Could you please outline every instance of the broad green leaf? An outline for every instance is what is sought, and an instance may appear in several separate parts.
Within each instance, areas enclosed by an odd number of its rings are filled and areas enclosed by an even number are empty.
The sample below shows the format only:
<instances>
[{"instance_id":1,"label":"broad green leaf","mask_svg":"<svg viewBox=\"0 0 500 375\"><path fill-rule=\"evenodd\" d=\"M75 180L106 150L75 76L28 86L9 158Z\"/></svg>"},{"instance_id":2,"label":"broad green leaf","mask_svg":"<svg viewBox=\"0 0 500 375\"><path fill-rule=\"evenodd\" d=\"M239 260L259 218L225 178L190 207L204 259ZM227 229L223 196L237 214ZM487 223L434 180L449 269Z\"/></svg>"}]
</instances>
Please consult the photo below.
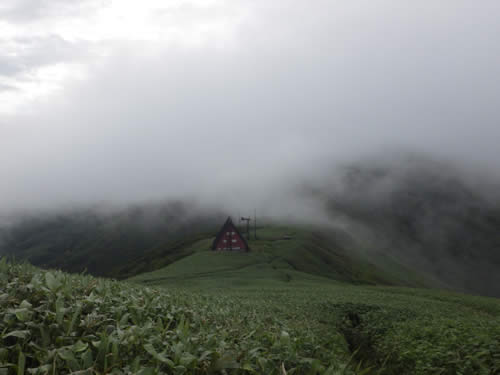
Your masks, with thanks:
<instances>
[{"instance_id":1,"label":"broad green leaf","mask_svg":"<svg viewBox=\"0 0 500 375\"><path fill-rule=\"evenodd\" d=\"M242 369L252 373L255 373L256 372L254 368L248 363L246 363L242 366L241 367Z\"/></svg>"},{"instance_id":2,"label":"broad green leaf","mask_svg":"<svg viewBox=\"0 0 500 375\"><path fill-rule=\"evenodd\" d=\"M20 375L24 375L25 371L25 368L26 358L22 351L19 353L18 362L18 367L17 374Z\"/></svg>"},{"instance_id":3,"label":"broad green leaf","mask_svg":"<svg viewBox=\"0 0 500 375\"><path fill-rule=\"evenodd\" d=\"M0 363L6 362L7 357L9 353L9 350L6 348L4 348L0 347Z\"/></svg>"},{"instance_id":4,"label":"broad green leaf","mask_svg":"<svg viewBox=\"0 0 500 375\"><path fill-rule=\"evenodd\" d=\"M49 289L54 292L60 287L60 283L59 282L54 275L50 272L46 272L45 274L45 278L46 284Z\"/></svg>"},{"instance_id":5,"label":"broad green leaf","mask_svg":"<svg viewBox=\"0 0 500 375\"><path fill-rule=\"evenodd\" d=\"M23 300L19 306L19 308L23 308L30 309L32 306L33 305L26 300Z\"/></svg>"},{"instance_id":6,"label":"broad green leaf","mask_svg":"<svg viewBox=\"0 0 500 375\"><path fill-rule=\"evenodd\" d=\"M128 318L129 320L130 315L131 314L128 313L124 314L121 318L119 323L121 327L122 326L128 323Z\"/></svg>"},{"instance_id":7,"label":"broad green leaf","mask_svg":"<svg viewBox=\"0 0 500 375\"><path fill-rule=\"evenodd\" d=\"M139 370L137 373L137 375L155 375L157 374L154 368L148 367L149 368L144 368Z\"/></svg>"},{"instance_id":8,"label":"broad green leaf","mask_svg":"<svg viewBox=\"0 0 500 375\"><path fill-rule=\"evenodd\" d=\"M77 353L82 352L88 349L88 344L83 342L79 340L73 346L73 350Z\"/></svg>"},{"instance_id":9,"label":"broad green leaf","mask_svg":"<svg viewBox=\"0 0 500 375\"><path fill-rule=\"evenodd\" d=\"M92 345L96 348L100 348L99 347L101 344L101 340L95 340L97 341L92 341Z\"/></svg>"},{"instance_id":10,"label":"broad green leaf","mask_svg":"<svg viewBox=\"0 0 500 375\"><path fill-rule=\"evenodd\" d=\"M174 362L162 354L157 352L153 346L152 344L145 344L144 347L145 350L154 358L159 361L167 364L172 367L174 366Z\"/></svg>"},{"instance_id":11,"label":"broad green leaf","mask_svg":"<svg viewBox=\"0 0 500 375\"><path fill-rule=\"evenodd\" d=\"M204 360L210 356L211 356L213 352L211 351L204 351L200 356L198 360L200 361L200 362Z\"/></svg>"},{"instance_id":12,"label":"broad green leaf","mask_svg":"<svg viewBox=\"0 0 500 375\"><path fill-rule=\"evenodd\" d=\"M25 308L20 308L22 309L15 309L14 312L15 314L17 319L22 322L25 322L31 319L33 312Z\"/></svg>"},{"instance_id":13,"label":"broad green leaf","mask_svg":"<svg viewBox=\"0 0 500 375\"><path fill-rule=\"evenodd\" d=\"M83 370L75 371L71 372L71 375L92 375L95 373L90 369L87 369Z\"/></svg>"},{"instance_id":14,"label":"broad green leaf","mask_svg":"<svg viewBox=\"0 0 500 375\"><path fill-rule=\"evenodd\" d=\"M29 368L28 371L29 373L38 375L43 374L51 374L52 365L50 364L45 364L47 365L43 365L36 368Z\"/></svg>"},{"instance_id":15,"label":"broad green leaf","mask_svg":"<svg viewBox=\"0 0 500 375\"><path fill-rule=\"evenodd\" d=\"M30 333L30 331L26 330L19 330L17 331L12 331L2 337L4 338L11 337L15 337L23 339L29 337Z\"/></svg>"},{"instance_id":16,"label":"broad green leaf","mask_svg":"<svg viewBox=\"0 0 500 375\"><path fill-rule=\"evenodd\" d=\"M79 316L80 316L82 308L82 305L78 305L74 313L73 314L70 324L68 326L66 333L68 336L73 332L73 329Z\"/></svg>"},{"instance_id":17,"label":"broad green leaf","mask_svg":"<svg viewBox=\"0 0 500 375\"><path fill-rule=\"evenodd\" d=\"M216 361L215 365L215 369L219 370L228 369L236 369L241 367L239 363L235 360L234 354L230 353L226 353L220 358Z\"/></svg>"},{"instance_id":18,"label":"broad green leaf","mask_svg":"<svg viewBox=\"0 0 500 375\"><path fill-rule=\"evenodd\" d=\"M288 332L284 331L281 332L280 340L285 343L288 343L290 340L290 336Z\"/></svg>"},{"instance_id":19,"label":"broad green leaf","mask_svg":"<svg viewBox=\"0 0 500 375\"><path fill-rule=\"evenodd\" d=\"M140 367L141 357L137 356L132 363L131 368L132 372L134 372L134 373L138 371Z\"/></svg>"},{"instance_id":20,"label":"broad green leaf","mask_svg":"<svg viewBox=\"0 0 500 375\"><path fill-rule=\"evenodd\" d=\"M197 360L197 358L193 355L189 353L186 352L182 354L180 359L179 364L183 366L188 366L193 362Z\"/></svg>"},{"instance_id":21,"label":"broad green leaf","mask_svg":"<svg viewBox=\"0 0 500 375\"><path fill-rule=\"evenodd\" d=\"M56 301L55 303L56 313L56 322L60 325L62 324L64 317L64 300L62 296L59 296Z\"/></svg>"},{"instance_id":22,"label":"broad green leaf","mask_svg":"<svg viewBox=\"0 0 500 375\"><path fill-rule=\"evenodd\" d=\"M68 349L62 349L58 351L58 353L59 357L64 360L71 360L75 359L73 352Z\"/></svg>"},{"instance_id":23,"label":"broad green leaf","mask_svg":"<svg viewBox=\"0 0 500 375\"><path fill-rule=\"evenodd\" d=\"M118 360L119 351L118 342L116 341L114 341L112 345L111 351L112 353L112 365L114 365Z\"/></svg>"},{"instance_id":24,"label":"broad green leaf","mask_svg":"<svg viewBox=\"0 0 500 375\"><path fill-rule=\"evenodd\" d=\"M58 354L61 359L65 360L68 365L71 369L73 371L79 370L79 366L78 362L75 357L74 353L70 350L66 348L58 351Z\"/></svg>"},{"instance_id":25,"label":"broad green leaf","mask_svg":"<svg viewBox=\"0 0 500 375\"><path fill-rule=\"evenodd\" d=\"M48 328L47 329L46 325L42 324L39 328L41 337L42 339L42 344L45 348L49 346L50 344L50 334Z\"/></svg>"},{"instance_id":26,"label":"broad green leaf","mask_svg":"<svg viewBox=\"0 0 500 375\"><path fill-rule=\"evenodd\" d=\"M108 358L107 353L108 355L109 340L107 335L103 333L101 336L100 345L99 345L97 354L96 359L98 362L102 363L104 368L107 368L107 364Z\"/></svg>"},{"instance_id":27,"label":"broad green leaf","mask_svg":"<svg viewBox=\"0 0 500 375\"><path fill-rule=\"evenodd\" d=\"M89 348L83 355L82 357L83 363L83 367L86 368L90 368L93 364L94 360L93 357L92 352Z\"/></svg>"}]
</instances>

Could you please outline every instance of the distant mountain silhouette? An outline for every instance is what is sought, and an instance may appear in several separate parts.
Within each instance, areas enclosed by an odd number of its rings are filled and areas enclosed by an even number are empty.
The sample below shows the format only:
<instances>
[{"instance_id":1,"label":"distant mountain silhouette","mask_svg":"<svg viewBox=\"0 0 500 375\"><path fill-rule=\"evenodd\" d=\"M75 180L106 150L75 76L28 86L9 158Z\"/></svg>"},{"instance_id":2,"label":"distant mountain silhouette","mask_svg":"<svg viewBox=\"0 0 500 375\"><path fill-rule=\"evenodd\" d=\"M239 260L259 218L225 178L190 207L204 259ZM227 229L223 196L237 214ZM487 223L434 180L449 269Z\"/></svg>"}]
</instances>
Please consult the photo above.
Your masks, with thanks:
<instances>
[{"instance_id":1,"label":"distant mountain silhouette","mask_svg":"<svg viewBox=\"0 0 500 375\"><path fill-rule=\"evenodd\" d=\"M105 213L90 209L78 209L41 215L23 216L12 225L2 230L2 240L0 244L0 254L8 254L46 268L58 268L72 272L86 271L94 275L118 277L126 277L139 272L148 271L167 264L184 255L181 249L196 240L200 234L214 232L224 216L215 212L206 212L194 204L183 202L168 202L143 205L135 205L125 209Z\"/></svg>"},{"instance_id":2,"label":"distant mountain silhouette","mask_svg":"<svg viewBox=\"0 0 500 375\"><path fill-rule=\"evenodd\" d=\"M319 188L316 193L326 200L326 206L332 218L342 218L352 223L352 227L360 226L369 233L371 251L390 253L414 268L427 271L454 287L471 292L500 296L500 206L497 201L487 198L477 188L471 187L466 178L451 166L425 158L409 157L399 163L369 164L347 167L332 181L332 189Z\"/></svg>"}]
</instances>

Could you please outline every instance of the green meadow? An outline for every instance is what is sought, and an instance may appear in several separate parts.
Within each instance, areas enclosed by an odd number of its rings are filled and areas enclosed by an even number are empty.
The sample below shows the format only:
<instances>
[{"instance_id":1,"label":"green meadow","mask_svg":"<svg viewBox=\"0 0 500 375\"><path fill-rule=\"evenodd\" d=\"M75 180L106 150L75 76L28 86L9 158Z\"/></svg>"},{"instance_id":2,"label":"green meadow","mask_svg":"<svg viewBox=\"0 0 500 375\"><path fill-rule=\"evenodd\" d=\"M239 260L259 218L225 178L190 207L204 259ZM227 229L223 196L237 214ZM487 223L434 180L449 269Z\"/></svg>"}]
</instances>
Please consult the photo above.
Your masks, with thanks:
<instances>
[{"instance_id":1,"label":"green meadow","mask_svg":"<svg viewBox=\"0 0 500 375\"><path fill-rule=\"evenodd\" d=\"M432 279L416 273L390 258L384 258L379 255L371 258L356 246L352 246L342 232L324 232L305 227L283 226L268 226L259 228L257 240L252 237L249 243L251 250L247 252L219 252L210 250L213 237L201 239L182 249L184 253L190 254L175 262L151 272L142 273L128 280L152 286L171 286L178 285L194 287L204 287L209 285L213 287L230 285L251 286L257 283L265 284L271 281L279 281L295 285L303 281L315 280L329 283L339 281L357 284L373 285L378 284L416 286L435 286L441 284L432 284Z\"/></svg>"},{"instance_id":2,"label":"green meadow","mask_svg":"<svg viewBox=\"0 0 500 375\"><path fill-rule=\"evenodd\" d=\"M333 238L304 228L280 227L260 228L259 239L250 241L251 252L214 252L209 249L212 239L208 237L192 241L182 251L187 255L165 267L121 281L96 278L86 275L42 270L26 264L8 263L4 258L0 264L0 374L348 374L498 374L500 370L500 300L457 293L435 288L424 288L426 277L408 271L393 259L374 262L365 254L347 252L348 246L337 233Z\"/></svg>"}]
</instances>

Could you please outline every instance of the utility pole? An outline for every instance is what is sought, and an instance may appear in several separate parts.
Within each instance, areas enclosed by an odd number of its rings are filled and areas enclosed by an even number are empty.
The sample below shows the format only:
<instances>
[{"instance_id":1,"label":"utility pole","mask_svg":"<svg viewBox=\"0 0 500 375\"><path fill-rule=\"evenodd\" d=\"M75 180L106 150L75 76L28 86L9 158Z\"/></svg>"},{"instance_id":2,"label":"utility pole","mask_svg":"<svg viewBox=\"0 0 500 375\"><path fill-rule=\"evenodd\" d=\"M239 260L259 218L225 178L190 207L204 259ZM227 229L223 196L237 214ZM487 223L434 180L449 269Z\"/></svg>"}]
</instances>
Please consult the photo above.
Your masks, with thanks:
<instances>
[{"instance_id":1,"label":"utility pole","mask_svg":"<svg viewBox=\"0 0 500 375\"><path fill-rule=\"evenodd\" d=\"M256 222L257 224L256 215L256 209L254 209L254 239L257 240L257 226Z\"/></svg>"},{"instance_id":2,"label":"utility pole","mask_svg":"<svg viewBox=\"0 0 500 375\"><path fill-rule=\"evenodd\" d=\"M251 220L251 218L250 217L244 218L246 217L241 217L241 218L242 221L246 221L247 224L246 229L247 239L250 240L249 224Z\"/></svg>"}]
</instances>

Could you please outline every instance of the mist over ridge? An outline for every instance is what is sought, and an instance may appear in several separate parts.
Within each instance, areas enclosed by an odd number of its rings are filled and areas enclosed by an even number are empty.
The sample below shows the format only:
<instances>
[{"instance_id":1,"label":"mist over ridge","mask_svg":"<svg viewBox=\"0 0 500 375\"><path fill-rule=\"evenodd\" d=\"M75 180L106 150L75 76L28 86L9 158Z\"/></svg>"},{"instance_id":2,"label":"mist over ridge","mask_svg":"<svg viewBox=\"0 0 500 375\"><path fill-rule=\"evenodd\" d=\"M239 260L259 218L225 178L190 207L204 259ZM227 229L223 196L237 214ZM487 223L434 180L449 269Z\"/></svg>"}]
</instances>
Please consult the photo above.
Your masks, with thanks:
<instances>
[{"instance_id":1,"label":"mist over ridge","mask_svg":"<svg viewBox=\"0 0 500 375\"><path fill-rule=\"evenodd\" d=\"M130 202L182 198L187 197L231 199L230 195L250 197L252 208L273 191L287 193L297 181L321 175L338 166L400 148L461 164L479 165L491 175L500 178L498 162L498 112L500 52L496 40L500 7L496 1L484 1L473 7L464 2L416 3L402 6L396 1L364 1L354 4L320 1L307 5L302 2L233 1L190 2L188 7L175 3L133 5L81 0L60 8L54 3L19 2L7 0L0 14L5 29L0 58L0 82L14 89L0 91L0 176L0 212L92 204L99 202L126 204Z\"/></svg>"},{"instance_id":2,"label":"mist over ridge","mask_svg":"<svg viewBox=\"0 0 500 375\"><path fill-rule=\"evenodd\" d=\"M0 0L0 373L102 374L326 374L500 374L500 0L402 0Z\"/></svg>"},{"instance_id":3,"label":"mist over ridge","mask_svg":"<svg viewBox=\"0 0 500 375\"><path fill-rule=\"evenodd\" d=\"M500 266L500 201L498 181L483 171L472 170L424 155L412 153L395 158L373 159L364 163L347 166L326 184L309 192L323 201L333 223L343 223L343 228L350 233L360 246L368 249L367 253L374 257L391 255L414 268L425 271L460 289L499 296L500 278L497 271Z\"/></svg>"},{"instance_id":4,"label":"mist over ridge","mask_svg":"<svg viewBox=\"0 0 500 375\"><path fill-rule=\"evenodd\" d=\"M61 265L58 255L65 255L71 270L73 259L67 256L79 248L102 249L101 254L112 257L97 264L109 264L117 250L122 258L132 259L146 257L138 263L149 269L147 257L163 248L175 250L174 242L188 236L213 235L228 214L236 219L241 215L253 215L253 209L257 209L259 225L287 225L304 226L323 233L349 252L362 252L366 260L376 265L385 259L391 259L407 267L424 272L450 288L480 294L498 296L500 281L496 271L500 266L500 200L494 179L475 170L471 171L452 163L416 153L393 152L326 170L321 174L299 176L281 183L276 190L269 189L265 192L220 190L217 195L203 199L167 200L108 205L84 206L19 214L10 218L10 224L2 227L0 252L22 256L24 251L34 263ZM86 265L90 271L98 274L105 271L94 263ZM116 272L121 275L131 271L117 267ZM42 249L50 250L54 254L52 260ZM40 247L39 257L32 250ZM169 262L176 257L164 260Z\"/></svg>"},{"instance_id":5,"label":"mist over ridge","mask_svg":"<svg viewBox=\"0 0 500 375\"><path fill-rule=\"evenodd\" d=\"M255 208L260 218L344 230L370 254L406 254L401 261L419 266L463 289L486 290L498 280L460 276L496 273L500 166L498 162L500 75L499 22L500 4L489 0L473 5L466 1L416 2L402 6L399 1L318 2L288 1L230 1L145 2L138 3L79 0L69 3L6 0L0 10L0 222L4 229L29 221L34 234L47 223L70 222L81 228L87 214L98 239L126 232L136 224L133 243L144 245L145 227L159 235L166 227L162 206L175 213L175 201L184 205L178 218L206 218L213 226L220 216L252 215ZM41 257L50 247L32 241ZM106 249L106 241L98 241L91 248ZM52 249L67 246L63 240Z\"/></svg>"}]
</instances>

